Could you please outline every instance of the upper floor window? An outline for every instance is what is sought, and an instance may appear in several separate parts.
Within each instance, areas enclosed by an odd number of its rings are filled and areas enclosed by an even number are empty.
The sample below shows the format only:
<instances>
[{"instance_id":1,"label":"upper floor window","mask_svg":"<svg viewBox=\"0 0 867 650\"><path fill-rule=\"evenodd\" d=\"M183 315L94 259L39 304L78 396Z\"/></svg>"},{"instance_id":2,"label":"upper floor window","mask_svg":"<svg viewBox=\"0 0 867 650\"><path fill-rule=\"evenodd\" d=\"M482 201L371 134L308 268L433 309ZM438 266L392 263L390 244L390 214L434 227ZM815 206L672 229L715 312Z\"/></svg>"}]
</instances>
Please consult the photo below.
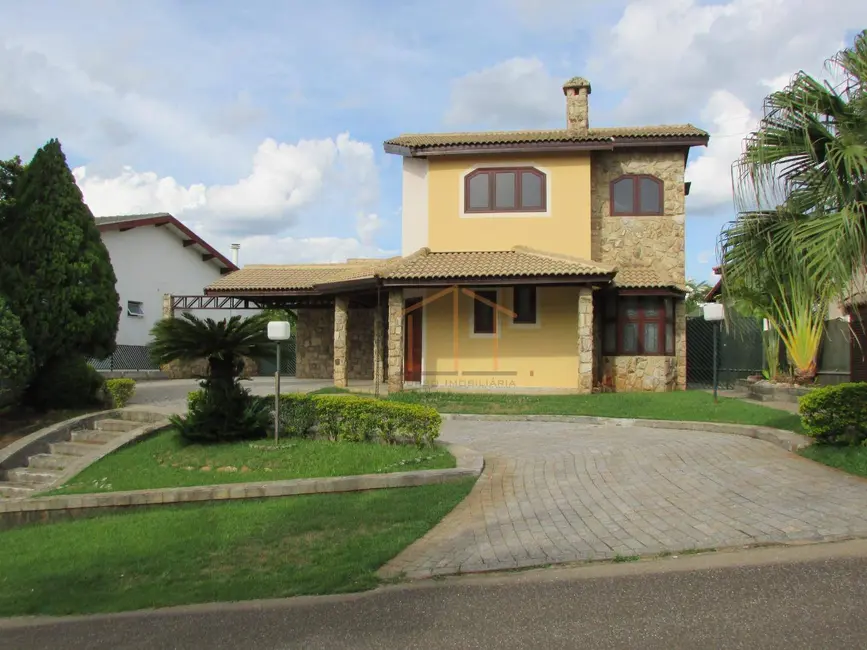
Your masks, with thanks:
<instances>
[{"instance_id":1,"label":"upper floor window","mask_svg":"<svg viewBox=\"0 0 867 650\"><path fill-rule=\"evenodd\" d=\"M488 168L475 170L465 176L465 212L470 213L499 212L541 212L546 210L547 201L546 190L546 178L544 173L532 167L513 167L509 168Z\"/></svg>"},{"instance_id":2,"label":"upper floor window","mask_svg":"<svg viewBox=\"0 0 867 650\"><path fill-rule=\"evenodd\" d=\"M663 182L658 178L648 175L628 175L619 177L611 183L611 214L616 216L621 215L663 215Z\"/></svg>"}]
</instances>

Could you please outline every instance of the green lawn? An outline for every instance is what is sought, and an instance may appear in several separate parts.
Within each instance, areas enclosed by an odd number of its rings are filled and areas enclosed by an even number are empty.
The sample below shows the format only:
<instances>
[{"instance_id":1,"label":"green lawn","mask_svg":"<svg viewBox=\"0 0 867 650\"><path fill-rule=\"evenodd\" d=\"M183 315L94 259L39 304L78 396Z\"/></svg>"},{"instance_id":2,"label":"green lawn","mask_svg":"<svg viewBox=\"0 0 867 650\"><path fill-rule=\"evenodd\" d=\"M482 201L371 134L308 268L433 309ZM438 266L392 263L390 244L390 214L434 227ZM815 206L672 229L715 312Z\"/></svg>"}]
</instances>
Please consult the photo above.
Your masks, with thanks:
<instances>
[{"instance_id":1,"label":"green lawn","mask_svg":"<svg viewBox=\"0 0 867 650\"><path fill-rule=\"evenodd\" d=\"M209 505L163 506L158 509L50 524L37 524L0 533L0 544L7 552L0 554L0 616L107 612L195 603L347 592L373 588L379 583L374 571L437 523L467 495L474 481L468 481L419 487L340 494L315 495Z\"/></svg>"},{"instance_id":2,"label":"green lawn","mask_svg":"<svg viewBox=\"0 0 867 650\"><path fill-rule=\"evenodd\" d=\"M814 445L800 451L801 455L812 460L837 468L852 474L867 477L867 447L857 446L851 446L842 447L826 445Z\"/></svg>"},{"instance_id":3,"label":"green lawn","mask_svg":"<svg viewBox=\"0 0 867 650\"><path fill-rule=\"evenodd\" d=\"M255 481L323 477L455 467L454 457L445 449L438 447L420 449L412 446L365 443L333 442L323 440L293 439L282 440L277 447L269 440L208 445L187 444L175 430L167 430L110 454L86 469L51 494L63 494L206 485Z\"/></svg>"},{"instance_id":4,"label":"green lawn","mask_svg":"<svg viewBox=\"0 0 867 650\"><path fill-rule=\"evenodd\" d=\"M408 391L389 396L390 400L428 405L443 413L580 415L610 417L719 422L768 426L799 432L803 431L797 415L736 399L722 398L715 405L712 394L702 391L681 391L662 393L607 393L591 395L539 395L487 394Z\"/></svg>"}]
</instances>

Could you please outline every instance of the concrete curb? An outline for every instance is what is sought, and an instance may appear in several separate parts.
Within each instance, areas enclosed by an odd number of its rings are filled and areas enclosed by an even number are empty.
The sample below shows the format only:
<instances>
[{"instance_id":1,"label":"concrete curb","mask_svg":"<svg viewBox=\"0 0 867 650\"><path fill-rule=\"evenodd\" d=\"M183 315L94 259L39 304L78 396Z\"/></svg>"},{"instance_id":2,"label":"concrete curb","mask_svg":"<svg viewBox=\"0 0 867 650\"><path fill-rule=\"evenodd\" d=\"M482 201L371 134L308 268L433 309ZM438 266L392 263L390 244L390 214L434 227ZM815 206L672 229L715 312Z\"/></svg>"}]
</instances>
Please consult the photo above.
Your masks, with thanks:
<instances>
[{"instance_id":1,"label":"concrete curb","mask_svg":"<svg viewBox=\"0 0 867 650\"><path fill-rule=\"evenodd\" d=\"M91 516L117 511L128 511L133 508L196 502L228 501L325 493L349 492L375 489L408 487L443 483L478 477L484 468L484 460L481 454L465 447L445 445L456 458L456 468L335 477L252 482L174 488L52 496L0 501L0 531L39 521L44 522Z\"/></svg>"},{"instance_id":2,"label":"concrete curb","mask_svg":"<svg viewBox=\"0 0 867 650\"><path fill-rule=\"evenodd\" d=\"M792 432L769 427L723 423L691 421L612 418L591 416L531 415L496 415L474 414L440 414L444 420L511 421L559 422L581 424L619 426L638 426L653 428L687 430L738 435L762 440L776 445L790 452L796 452L813 444L813 440L806 436Z\"/></svg>"}]
</instances>

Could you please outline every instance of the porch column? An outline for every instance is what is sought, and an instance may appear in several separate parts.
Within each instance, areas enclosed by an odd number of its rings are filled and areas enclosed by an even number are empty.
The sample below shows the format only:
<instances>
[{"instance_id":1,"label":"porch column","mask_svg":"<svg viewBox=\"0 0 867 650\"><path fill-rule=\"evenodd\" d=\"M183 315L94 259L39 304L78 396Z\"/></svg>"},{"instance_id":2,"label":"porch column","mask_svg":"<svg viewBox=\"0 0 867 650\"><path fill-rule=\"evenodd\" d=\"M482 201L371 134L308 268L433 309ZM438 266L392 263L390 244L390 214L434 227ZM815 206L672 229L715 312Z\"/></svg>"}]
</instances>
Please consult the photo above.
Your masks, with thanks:
<instances>
[{"instance_id":1,"label":"porch column","mask_svg":"<svg viewBox=\"0 0 867 650\"><path fill-rule=\"evenodd\" d=\"M404 371L403 365L404 347L404 334L403 330L404 318L404 300L402 288L389 291L388 306L388 388L389 393L402 391L403 387Z\"/></svg>"},{"instance_id":2,"label":"porch column","mask_svg":"<svg viewBox=\"0 0 867 650\"><path fill-rule=\"evenodd\" d=\"M348 311L348 298L337 296L335 300L334 325L333 368L333 378L334 386L343 388L347 387L347 376L348 342L347 330L349 314Z\"/></svg>"},{"instance_id":3,"label":"porch column","mask_svg":"<svg viewBox=\"0 0 867 650\"><path fill-rule=\"evenodd\" d=\"M163 295L162 312L162 319L170 318L174 318L174 311L172 305L172 294L167 293Z\"/></svg>"},{"instance_id":4,"label":"porch column","mask_svg":"<svg viewBox=\"0 0 867 650\"><path fill-rule=\"evenodd\" d=\"M379 388L382 383L383 379L382 346L383 323L382 314L382 310L377 306L374 311L373 336L373 372L374 388L377 395L379 394Z\"/></svg>"},{"instance_id":5,"label":"porch column","mask_svg":"<svg viewBox=\"0 0 867 650\"><path fill-rule=\"evenodd\" d=\"M687 374L686 365L687 350L686 341L686 321L685 300L675 300L675 352L676 374L676 390L686 390L686 385Z\"/></svg>"},{"instance_id":6,"label":"porch column","mask_svg":"<svg viewBox=\"0 0 867 650\"><path fill-rule=\"evenodd\" d=\"M594 341L593 295L591 287L581 287L579 291L578 308L578 379L577 384L578 392L584 394L591 393L593 386L593 373Z\"/></svg>"}]
</instances>

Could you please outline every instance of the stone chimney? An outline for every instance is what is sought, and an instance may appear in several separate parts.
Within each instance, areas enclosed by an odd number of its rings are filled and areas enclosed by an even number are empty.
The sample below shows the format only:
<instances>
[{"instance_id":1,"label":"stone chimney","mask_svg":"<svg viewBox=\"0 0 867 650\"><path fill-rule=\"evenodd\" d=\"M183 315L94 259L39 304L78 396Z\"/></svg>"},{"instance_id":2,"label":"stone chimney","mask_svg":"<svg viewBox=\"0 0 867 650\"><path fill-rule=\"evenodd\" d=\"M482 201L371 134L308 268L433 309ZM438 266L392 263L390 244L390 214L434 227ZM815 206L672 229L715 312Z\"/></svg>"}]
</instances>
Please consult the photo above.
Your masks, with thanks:
<instances>
[{"instance_id":1,"label":"stone chimney","mask_svg":"<svg viewBox=\"0 0 867 650\"><path fill-rule=\"evenodd\" d=\"M581 77L573 77L563 85L563 90L566 97L567 130L571 131L587 133L589 129L589 105L588 100L591 90L591 86L589 81Z\"/></svg>"}]
</instances>

